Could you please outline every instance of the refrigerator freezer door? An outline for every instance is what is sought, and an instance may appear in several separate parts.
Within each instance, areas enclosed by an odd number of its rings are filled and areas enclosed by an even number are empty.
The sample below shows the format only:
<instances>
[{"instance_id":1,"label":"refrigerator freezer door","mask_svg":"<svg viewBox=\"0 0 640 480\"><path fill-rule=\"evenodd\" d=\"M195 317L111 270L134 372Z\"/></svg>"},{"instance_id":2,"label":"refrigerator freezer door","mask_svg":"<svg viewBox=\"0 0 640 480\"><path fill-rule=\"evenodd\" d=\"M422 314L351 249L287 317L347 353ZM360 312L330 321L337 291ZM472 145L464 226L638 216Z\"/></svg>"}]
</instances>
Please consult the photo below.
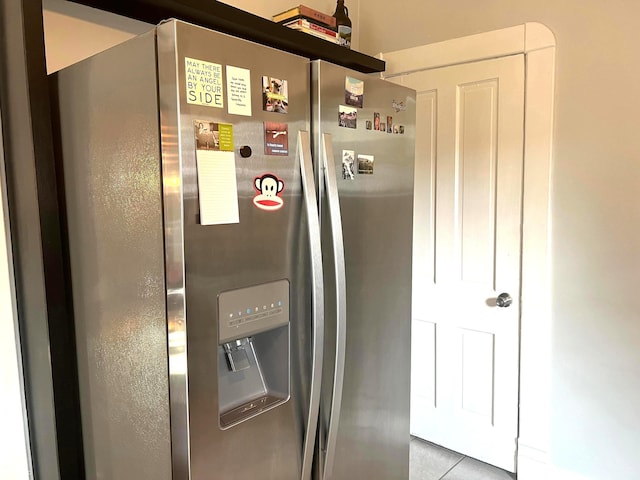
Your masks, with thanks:
<instances>
[{"instance_id":1,"label":"refrigerator freezer door","mask_svg":"<svg viewBox=\"0 0 640 480\"><path fill-rule=\"evenodd\" d=\"M334 466L330 479L363 478L374 480L407 479L409 470L410 316L415 104L415 91L322 62L312 62L312 117L314 121L314 150L320 153L322 134L331 134L332 139L343 227L347 298L347 342L345 356L344 386ZM325 370L323 384L329 391L321 402L321 433L325 434L329 424L331 378L335 353L335 320L332 316L333 287L327 286ZM321 203L321 219L324 243L330 243L327 205L324 199ZM331 253L325 250L325 278L334 278ZM385 131L378 126L385 122Z\"/></svg>"},{"instance_id":2,"label":"refrigerator freezer door","mask_svg":"<svg viewBox=\"0 0 640 480\"><path fill-rule=\"evenodd\" d=\"M174 479L253 478L296 480L301 477L303 444L309 407L312 360L311 263L300 166L296 158L296 132L309 129L308 65L305 59L173 20L158 27L158 43L163 172L168 312L170 333L177 339L169 358ZM257 332L250 340L219 338L218 298L222 292L287 280L289 284L289 324L274 325L273 338L278 338L280 348L290 348L288 359L270 349ZM256 401L246 403L252 408L261 402L273 406L268 391L274 390L287 401L253 416L235 416L229 394L251 396L250 387L221 392L218 371L230 373L224 382L242 381L243 373L265 371L265 363L259 366L261 354L271 366L278 362L288 368L290 396L286 396L286 383L276 374L272 386L264 374L265 395L256 387ZM214 177L203 177L202 162L208 162ZM271 307L261 303L253 305L248 300L247 311ZM235 162L235 168L216 170L225 162ZM230 355L233 360L232 372L224 363ZM212 180L224 179L219 192ZM216 199L224 204L222 209L217 208ZM211 215L203 216L205 207Z\"/></svg>"}]
</instances>

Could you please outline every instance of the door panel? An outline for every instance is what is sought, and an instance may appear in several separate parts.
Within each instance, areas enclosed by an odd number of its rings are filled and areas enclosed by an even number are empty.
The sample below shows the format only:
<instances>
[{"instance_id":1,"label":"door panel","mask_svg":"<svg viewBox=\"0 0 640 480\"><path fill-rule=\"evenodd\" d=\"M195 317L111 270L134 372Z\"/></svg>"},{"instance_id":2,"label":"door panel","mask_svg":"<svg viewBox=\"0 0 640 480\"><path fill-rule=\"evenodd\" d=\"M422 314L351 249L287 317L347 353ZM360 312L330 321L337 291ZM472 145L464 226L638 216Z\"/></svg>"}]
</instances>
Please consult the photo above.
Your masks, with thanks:
<instances>
[{"instance_id":1,"label":"door panel","mask_svg":"<svg viewBox=\"0 0 640 480\"><path fill-rule=\"evenodd\" d=\"M520 55L493 60L414 73L402 77L402 84L418 90L417 150L414 252L412 395L412 434L514 472L517 431L519 318L524 80L524 57ZM495 298L502 292L508 292L514 300L509 308L497 308Z\"/></svg>"},{"instance_id":2,"label":"door panel","mask_svg":"<svg viewBox=\"0 0 640 480\"><path fill-rule=\"evenodd\" d=\"M174 436L174 478L187 478L186 459L188 454L189 478L195 480L213 478L259 478L280 480L300 478L302 443L309 402L309 374L311 370L311 298L307 224L303 209L300 165L296 158L297 131L309 129L308 63L305 59L201 28L179 22L160 26L169 29L161 40L160 88L165 180L175 174L183 193L174 194L166 187L165 211L178 211L176 224L166 223L166 234L168 279L175 282L177 276L184 275L184 288L174 288L175 296L184 294L184 310L175 314L176 324L186 332L186 367L177 362L170 364L172 385L186 386L188 394L180 398L178 388L171 388L172 414L172 431L186 435L184 442ZM242 369L233 376L229 374L218 323L222 321L220 307L221 293L276 282L285 280L289 285L289 331L273 333L272 338L251 334L256 356L262 366L253 369L254 377ZM233 125L234 153L243 145L251 148L249 157L234 155L239 222L204 226L200 221L197 146L194 128L195 121ZM252 117L229 113L227 107L219 108L188 102L185 58L221 65L225 81L227 65L248 70ZM271 360L279 366L279 379L290 379L290 396L286 402L233 426L223 425L222 417L234 400L244 401L269 383L266 372ZM252 200L256 194L255 179L269 173L284 183L282 209L271 211L256 208ZM288 110L286 114L266 110L261 96L264 76L288 81ZM265 126L266 122L283 122L288 126L288 154L270 155L266 147ZM289 350L289 364L266 347L283 339ZM251 298L246 306L257 309L265 306ZM173 420L188 418L186 426ZM223 391L232 381L237 388Z\"/></svg>"},{"instance_id":3,"label":"door panel","mask_svg":"<svg viewBox=\"0 0 640 480\"><path fill-rule=\"evenodd\" d=\"M459 178L457 185L461 211L457 219L461 242L461 273L463 282L486 282L493 272L494 256L492 249L494 242L494 228L495 197L487 192L495 192L495 137L497 119L496 98L497 82L491 81L460 87L460 104L458 114L460 132L457 150L460 154L456 173Z\"/></svg>"},{"instance_id":4,"label":"door panel","mask_svg":"<svg viewBox=\"0 0 640 480\"><path fill-rule=\"evenodd\" d=\"M361 154L375 156L373 174L356 172L353 179L337 177L343 230L347 285L346 360L342 406L339 423L335 466L331 480L365 478L369 480L402 480L409 477L409 362L411 286L411 241L415 94L404 88L326 63L314 63L314 117L321 117L315 151L319 152L319 134L331 134L336 172L342 172L342 150L354 150L356 158ZM331 247L323 251L327 283L326 326L325 337L328 347L325 351L324 386L326 395L331 393L333 372L335 309L331 281L333 275ZM337 111L345 101L345 80L347 76L363 81L365 92L363 107L358 109L356 129L339 127ZM393 124L404 126L404 134L366 129L367 119L371 124L377 111L383 120L393 117ZM321 201L326 245L330 245L326 203ZM329 399L324 399L321 416L321 429L327 428ZM404 107L394 108L398 102Z\"/></svg>"},{"instance_id":5,"label":"door panel","mask_svg":"<svg viewBox=\"0 0 640 480\"><path fill-rule=\"evenodd\" d=\"M487 333L460 329L461 359L462 366L461 373L461 407L464 412L492 423L493 417L492 401L493 397L492 387L494 378L493 372L494 344L495 335Z\"/></svg>"}]
</instances>

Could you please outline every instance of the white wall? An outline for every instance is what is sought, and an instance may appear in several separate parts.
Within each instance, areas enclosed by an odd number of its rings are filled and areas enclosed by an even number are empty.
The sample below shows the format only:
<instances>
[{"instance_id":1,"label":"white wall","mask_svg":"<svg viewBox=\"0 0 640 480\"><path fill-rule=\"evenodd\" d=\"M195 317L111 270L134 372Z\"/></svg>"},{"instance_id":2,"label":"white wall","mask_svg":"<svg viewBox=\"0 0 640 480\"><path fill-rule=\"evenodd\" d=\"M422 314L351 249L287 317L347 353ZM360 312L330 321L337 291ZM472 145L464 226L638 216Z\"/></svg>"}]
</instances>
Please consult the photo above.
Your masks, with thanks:
<instances>
[{"instance_id":1,"label":"white wall","mask_svg":"<svg viewBox=\"0 0 640 480\"><path fill-rule=\"evenodd\" d=\"M44 13L45 41L47 60L47 72L52 73L151 29L152 25L105 12L78 4L62 0L43 0ZM225 3L262 17L267 18L298 4L289 0L272 0L268 2L257 2L250 0L229 0ZM336 2L332 0L307 0L305 4L320 11L333 14ZM358 49L357 21L358 11L358 1L346 2L350 9L350 17L354 25L353 46Z\"/></svg>"},{"instance_id":2,"label":"white wall","mask_svg":"<svg viewBox=\"0 0 640 480\"><path fill-rule=\"evenodd\" d=\"M535 21L546 24L557 38L556 103L551 217L552 305L551 424L549 454L555 468L596 480L634 480L640 478L640 308L637 279L640 269L640 136L638 128L640 69L638 58L640 3L630 0L562 0L511 0L403 1L401 11L391 12L387 1L368 0L360 12L360 47L365 53L376 54Z\"/></svg>"},{"instance_id":3,"label":"white wall","mask_svg":"<svg viewBox=\"0 0 640 480\"><path fill-rule=\"evenodd\" d=\"M52 73L124 41L132 37L150 30L153 26L145 23L136 21L63 0L43 0L44 11L43 15L47 69L48 73Z\"/></svg>"}]
</instances>

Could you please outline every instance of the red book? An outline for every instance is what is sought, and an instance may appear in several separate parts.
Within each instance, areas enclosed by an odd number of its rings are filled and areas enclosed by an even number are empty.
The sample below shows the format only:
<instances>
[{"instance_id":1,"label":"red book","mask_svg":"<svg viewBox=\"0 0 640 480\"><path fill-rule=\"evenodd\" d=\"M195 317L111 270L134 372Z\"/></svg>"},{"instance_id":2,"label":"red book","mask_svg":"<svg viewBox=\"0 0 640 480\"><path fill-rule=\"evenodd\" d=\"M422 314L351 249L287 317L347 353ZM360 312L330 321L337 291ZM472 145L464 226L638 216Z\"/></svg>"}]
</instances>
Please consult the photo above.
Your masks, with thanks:
<instances>
[{"instance_id":1,"label":"red book","mask_svg":"<svg viewBox=\"0 0 640 480\"><path fill-rule=\"evenodd\" d=\"M299 19L289 22L285 23L282 25L291 28L295 27L308 30L313 30L329 36L333 38L337 38L337 33L329 28L314 23L304 19Z\"/></svg>"}]
</instances>

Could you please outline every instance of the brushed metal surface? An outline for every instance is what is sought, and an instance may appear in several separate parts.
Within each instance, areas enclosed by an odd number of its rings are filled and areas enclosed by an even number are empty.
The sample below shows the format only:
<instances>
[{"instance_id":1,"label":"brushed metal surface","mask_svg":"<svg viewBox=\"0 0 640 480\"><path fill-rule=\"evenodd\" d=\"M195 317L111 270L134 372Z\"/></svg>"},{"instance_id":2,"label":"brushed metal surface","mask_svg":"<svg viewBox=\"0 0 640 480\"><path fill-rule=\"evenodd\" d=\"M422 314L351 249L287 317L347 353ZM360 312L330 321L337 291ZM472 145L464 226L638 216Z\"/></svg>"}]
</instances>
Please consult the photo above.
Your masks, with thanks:
<instances>
[{"instance_id":1,"label":"brushed metal surface","mask_svg":"<svg viewBox=\"0 0 640 480\"><path fill-rule=\"evenodd\" d=\"M407 479L409 474L409 417L411 270L413 181L415 121L415 92L386 82L322 62L312 62L313 117L318 127L314 132L314 151L320 151L321 134L332 134L336 171L342 171L342 149L354 150L356 154L374 155L374 171L372 175L356 174L353 180L338 179L344 240L347 286L347 338L343 396L334 467L332 479L363 478L374 480ZM347 76L364 80L364 106L357 109L358 121L356 129L338 127L338 107L345 104L345 80ZM386 116L393 116L393 123L404 126L404 135L366 129L366 120L373 122L374 111L380 114L386 124ZM326 325L325 372L329 369L335 350L331 340L335 335L335 319L327 308ZM322 430L327 431L330 403L328 387L323 398L321 418ZM325 196L322 200L323 243L330 241ZM334 278L329 256L325 250L325 270L328 281ZM327 305L335 301L330 293L334 288L327 286ZM334 380L326 372L323 389Z\"/></svg>"},{"instance_id":2,"label":"brushed metal surface","mask_svg":"<svg viewBox=\"0 0 640 480\"><path fill-rule=\"evenodd\" d=\"M166 288L169 384L170 388L171 452L173 480L187 480L191 479L190 470L189 402L188 390L185 281L183 195L180 131L180 107L177 81L178 73L175 22L168 22L157 27L157 64L159 101L163 204L165 248L164 253Z\"/></svg>"},{"instance_id":3,"label":"brushed metal surface","mask_svg":"<svg viewBox=\"0 0 640 480\"><path fill-rule=\"evenodd\" d=\"M315 198L316 186L307 178L304 193L301 166L310 172L308 140L302 142L304 154L299 163L291 140L287 156L267 156L264 152L264 121L288 122L289 137L309 129L309 72L307 60L172 20L157 28L158 77L156 85L153 36L141 37L60 74L62 103L70 110L62 115L74 295L78 325L80 376L89 478L141 478L206 479L211 477L285 479L309 478L315 433L317 376L328 386L322 402L322 433L328 432L333 376L321 375L322 356L336 345L314 350L314 342L322 342L322 286L317 245L310 253L307 244L315 242L314 201L304 204L303 197ZM317 97L323 97L319 132L332 133L338 165L343 147L376 156L374 175L357 175L354 181L338 180L344 230L347 288L347 343L341 420L337 435L334 478L394 479L408 477L410 268L415 98L405 89L351 72L347 74L365 80L365 106L358 114L372 117L371 100L383 115L394 115L405 128L404 136L364 130L363 121L357 130L338 128L338 105L343 103L346 69L316 64L314 76L323 78ZM218 424L218 293L282 279L290 281L291 397L288 402L223 431ZM235 159L240 223L200 226L193 123L195 119L233 124L235 147L250 145L254 155ZM228 114L225 109L186 104L184 56L251 70L252 118ZM285 181L284 206L273 213L253 207L254 177L270 172ZM289 81L289 113L284 115L262 111L260 91L263 74ZM390 113L392 102L402 97L407 111ZM157 91L160 98L160 137L158 137Z\"/></svg>"},{"instance_id":4,"label":"brushed metal surface","mask_svg":"<svg viewBox=\"0 0 640 480\"><path fill-rule=\"evenodd\" d=\"M308 131L300 131L298 135L297 150L297 156L299 160L303 186L304 202L308 227L308 242L311 259L312 321L313 336L312 347L312 363L310 383L310 397L303 451L301 479L306 480L311 478L316 439L317 426L320 404L324 347L324 284L319 216L311 153L310 137Z\"/></svg>"},{"instance_id":5,"label":"brushed metal surface","mask_svg":"<svg viewBox=\"0 0 640 480\"><path fill-rule=\"evenodd\" d=\"M323 472L323 477L329 478L333 472L343 391L346 345L346 294L347 296L343 232L336 173L333 161L334 155L331 135L323 133L322 138L321 160L325 183L325 193L329 209L329 228L331 232L335 279L333 279L335 290L336 346L335 365L331 404L326 439L326 451Z\"/></svg>"},{"instance_id":6,"label":"brushed metal surface","mask_svg":"<svg viewBox=\"0 0 640 480\"><path fill-rule=\"evenodd\" d=\"M173 139L172 152L176 152L174 166L180 169L173 181L182 188L182 204L178 194L172 197L172 212L181 208L184 252L184 290L176 291L176 297L184 296L187 355L185 384L189 393L181 395L187 404L172 403L172 415L182 420L188 404L189 467L191 479L232 478L299 479L302 466L301 453L309 402L309 373L311 369L311 316L310 261L307 245L307 224L303 208L300 169L295 157L295 141L289 141L289 154L284 156L266 156L264 146L264 121L287 122L290 138L309 127L308 70L304 59L179 22L169 22L158 29L175 29L175 56L164 56L167 68L177 69L177 80L171 84L168 76L166 86L178 100L171 113L178 115L178 119L166 117L163 109L163 147ZM291 397L289 401L227 430L221 430L218 424L218 316L216 303L219 292L268 282L287 278L291 286ZM250 146L254 154L248 158L235 157L240 223L200 226L193 121L197 119L232 124L235 147ZM203 61L249 69L251 73L252 117L229 115L225 109L188 104L185 97L185 56ZM254 178L268 172L284 180L283 207L272 213L253 207ZM285 115L262 111L261 80L263 75L289 80L289 113ZM174 456L174 462L185 462L180 456ZM178 266L180 258L171 258Z\"/></svg>"},{"instance_id":7,"label":"brushed metal surface","mask_svg":"<svg viewBox=\"0 0 640 480\"><path fill-rule=\"evenodd\" d=\"M144 478L171 479L171 462L163 252L163 234L155 47L155 37L151 32L58 73L60 119L71 271L77 345L81 408L86 464L86 478L123 480Z\"/></svg>"}]
</instances>

